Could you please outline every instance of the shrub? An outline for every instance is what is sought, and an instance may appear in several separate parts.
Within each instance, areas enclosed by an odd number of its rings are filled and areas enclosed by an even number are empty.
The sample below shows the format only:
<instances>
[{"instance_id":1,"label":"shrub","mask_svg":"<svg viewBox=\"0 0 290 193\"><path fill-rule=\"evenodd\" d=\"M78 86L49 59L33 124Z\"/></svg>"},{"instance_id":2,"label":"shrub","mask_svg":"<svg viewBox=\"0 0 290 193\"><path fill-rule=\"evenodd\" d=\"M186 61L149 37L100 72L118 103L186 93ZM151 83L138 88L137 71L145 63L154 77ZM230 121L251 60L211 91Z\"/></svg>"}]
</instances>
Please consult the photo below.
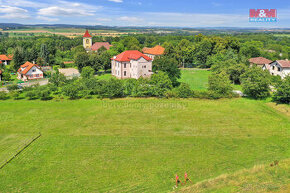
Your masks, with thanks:
<instances>
[{"instance_id":1,"label":"shrub","mask_svg":"<svg viewBox=\"0 0 290 193\"><path fill-rule=\"evenodd\" d=\"M270 82L270 74L267 72L258 67L251 67L241 76L243 92L250 97L258 99L262 99L267 97L270 96L270 86L269 88Z\"/></svg>"},{"instance_id":2,"label":"shrub","mask_svg":"<svg viewBox=\"0 0 290 193\"><path fill-rule=\"evenodd\" d=\"M34 100L39 98L39 96L36 90L33 90L26 92L26 97L30 100Z\"/></svg>"},{"instance_id":3,"label":"shrub","mask_svg":"<svg viewBox=\"0 0 290 193\"><path fill-rule=\"evenodd\" d=\"M172 89L172 83L168 75L164 72L161 71L157 73L152 75L150 81L151 86L152 84L152 94L155 96L159 97L163 97L165 94L165 92Z\"/></svg>"},{"instance_id":4,"label":"shrub","mask_svg":"<svg viewBox=\"0 0 290 193\"><path fill-rule=\"evenodd\" d=\"M180 86L175 89L177 97L182 98L189 98L193 96L193 91L191 90L189 85L185 83L181 83Z\"/></svg>"},{"instance_id":5,"label":"shrub","mask_svg":"<svg viewBox=\"0 0 290 193\"><path fill-rule=\"evenodd\" d=\"M100 90L99 91L99 96L105 98L113 98L122 97L123 95L123 84L122 80L121 80L114 78L109 78L111 79L102 81Z\"/></svg>"},{"instance_id":6,"label":"shrub","mask_svg":"<svg viewBox=\"0 0 290 193\"><path fill-rule=\"evenodd\" d=\"M229 79L229 75L228 75L224 72L218 73L220 74L215 73L209 76L208 84L209 84L208 90L214 93L210 94L213 95L216 97L222 98L223 97L230 97L232 94L233 89L231 85L231 83Z\"/></svg>"},{"instance_id":7,"label":"shrub","mask_svg":"<svg viewBox=\"0 0 290 193\"><path fill-rule=\"evenodd\" d=\"M137 84L137 80L135 79L125 79L123 85L123 89L124 89L123 91L125 96L132 96L134 89L135 88Z\"/></svg>"},{"instance_id":8,"label":"shrub","mask_svg":"<svg viewBox=\"0 0 290 193\"><path fill-rule=\"evenodd\" d=\"M19 88L17 84L11 84L13 85L8 85L7 87L8 91L12 91L20 89Z\"/></svg>"},{"instance_id":9,"label":"shrub","mask_svg":"<svg viewBox=\"0 0 290 193\"><path fill-rule=\"evenodd\" d=\"M6 92L2 91L0 91L0 100L4 100L8 99L8 94Z\"/></svg>"},{"instance_id":10,"label":"shrub","mask_svg":"<svg viewBox=\"0 0 290 193\"><path fill-rule=\"evenodd\" d=\"M50 91L46 89L44 90L40 90L38 94L41 100L51 100L52 98L50 94Z\"/></svg>"},{"instance_id":11,"label":"shrub","mask_svg":"<svg viewBox=\"0 0 290 193\"><path fill-rule=\"evenodd\" d=\"M68 97L70 98L68 99L75 99L79 98L79 89L76 85L70 84L67 85L62 88L62 90L63 94Z\"/></svg>"},{"instance_id":12,"label":"shrub","mask_svg":"<svg viewBox=\"0 0 290 193\"><path fill-rule=\"evenodd\" d=\"M290 77L289 75L280 83L282 84L277 85L276 90L277 88L276 92L274 92L273 100L277 102L278 103L290 104Z\"/></svg>"},{"instance_id":13,"label":"shrub","mask_svg":"<svg viewBox=\"0 0 290 193\"><path fill-rule=\"evenodd\" d=\"M20 94L20 92L18 91L12 91L8 93L10 94L10 95L14 100L18 100L21 99Z\"/></svg>"},{"instance_id":14,"label":"shrub","mask_svg":"<svg viewBox=\"0 0 290 193\"><path fill-rule=\"evenodd\" d=\"M82 78L87 79L89 79L93 77L94 76L94 72L95 72L93 68L89 66L85 66L87 67L82 68L82 70L81 74Z\"/></svg>"}]
</instances>

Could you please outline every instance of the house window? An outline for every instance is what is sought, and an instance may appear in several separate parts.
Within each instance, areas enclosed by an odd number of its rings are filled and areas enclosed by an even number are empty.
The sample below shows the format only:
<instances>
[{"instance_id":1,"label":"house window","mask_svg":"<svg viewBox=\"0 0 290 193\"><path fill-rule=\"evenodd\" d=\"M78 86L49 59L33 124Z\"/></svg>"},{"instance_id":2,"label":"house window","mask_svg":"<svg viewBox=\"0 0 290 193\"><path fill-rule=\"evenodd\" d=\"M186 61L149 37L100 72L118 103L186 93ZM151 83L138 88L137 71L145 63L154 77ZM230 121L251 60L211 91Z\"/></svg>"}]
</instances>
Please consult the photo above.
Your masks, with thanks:
<instances>
[{"instance_id":1,"label":"house window","mask_svg":"<svg viewBox=\"0 0 290 193\"><path fill-rule=\"evenodd\" d=\"M275 68L275 66L272 66L272 70L276 69Z\"/></svg>"},{"instance_id":2,"label":"house window","mask_svg":"<svg viewBox=\"0 0 290 193\"><path fill-rule=\"evenodd\" d=\"M131 67L131 62L130 64L130 69Z\"/></svg>"},{"instance_id":3,"label":"house window","mask_svg":"<svg viewBox=\"0 0 290 193\"><path fill-rule=\"evenodd\" d=\"M126 76L126 71L124 71L124 76Z\"/></svg>"},{"instance_id":4,"label":"house window","mask_svg":"<svg viewBox=\"0 0 290 193\"><path fill-rule=\"evenodd\" d=\"M282 68L278 67L278 71L281 71L281 69Z\"/></svg>"},{"instance_id":5,"label":"house window","mask_svg":"<svg viewBox=\"0 0 290 193\"><path fill-rule=\"evenodd\" d=\"M87 39L86 42L86 44L89 44L89 39Z\"/></svg>"},{"instance_id":6,"label":"house window","mask_svg":"<svg viewBox=\"0 0 290 193\"><path fill-rule=\"evenodd\" d=\"M124 63L124 68L126 68L126 63Z\"/></svg>"},{"instance_id":7,"label":"house window","mask_svg":"<svg viewBox=\"0 0 290 193\"><path fill-rule=\"evenodd\" d=\"M32 72L35 72L37 70L33 69Z\"/></svg>"}]
</instances>

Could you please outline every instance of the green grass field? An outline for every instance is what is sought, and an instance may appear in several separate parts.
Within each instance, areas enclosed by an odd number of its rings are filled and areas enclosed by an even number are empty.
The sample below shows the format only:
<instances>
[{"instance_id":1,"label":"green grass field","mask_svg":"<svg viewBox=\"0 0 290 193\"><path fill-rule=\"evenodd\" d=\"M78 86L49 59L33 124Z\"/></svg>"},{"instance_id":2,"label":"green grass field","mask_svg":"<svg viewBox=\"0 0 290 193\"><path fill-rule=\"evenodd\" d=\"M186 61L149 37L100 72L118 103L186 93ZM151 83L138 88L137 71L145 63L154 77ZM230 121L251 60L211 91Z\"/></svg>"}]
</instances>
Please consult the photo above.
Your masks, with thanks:
<instances>
[{"instance_id":1,"label":"green grass field","mask_svg":"<svg viewBox=\"0 0 290 193\"><path fill-rule=\"evenodd\" d=\"M290 157L289 144L290 117L285 114L276 110L264 102L246 99L200 100L194 99L181 100L151 99L127 99L105 100L90 99L73 101L65 100L61 101L31 101L25 100L17 101L9 100L0 102L0 114L1 118L0 131L0 156L12 144L2 140L9 135L18 144L24 136L32 136L41 131L42 136L0 171L0 192L167 192L171 191L174 184L174 176L177 172L181 177L186 170L195 183L205 180L215 178L223 174L230 174L243 169L249 169L258 164L269 164L274 160L283 160ZM284 110L289 111L289 106L282 106Z\"/></svg>"},{"instance_id":2,"label":"green grass field","mask_svg":"<svg viewBox=\"0 0 290 193\"><path fill-rule=\"evenodd\" d=\"M206 90L207 88L208 80L208 76L209 76L211 72L207 70L199 69L182 69L181 72L182 73L181 77L182 78L178 81L187 83L190 85L191 89L198 90Z\"/></svg>"}]
</instances>

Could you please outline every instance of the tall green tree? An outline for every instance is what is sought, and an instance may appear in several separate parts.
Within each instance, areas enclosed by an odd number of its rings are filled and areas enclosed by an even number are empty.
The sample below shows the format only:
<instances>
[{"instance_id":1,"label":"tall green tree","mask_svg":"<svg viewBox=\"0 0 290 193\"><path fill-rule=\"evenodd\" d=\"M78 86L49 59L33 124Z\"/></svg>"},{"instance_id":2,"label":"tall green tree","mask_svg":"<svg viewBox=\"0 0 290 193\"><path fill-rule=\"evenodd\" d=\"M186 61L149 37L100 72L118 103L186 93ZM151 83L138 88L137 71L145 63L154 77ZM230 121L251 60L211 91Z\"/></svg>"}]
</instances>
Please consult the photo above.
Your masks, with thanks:
<instances>
[{"instance_id":1,"label":"tall green tree","mask_svg":"<svg viewBox=\"0 0 290 193\"><path fill-rule=\"evenodd\" d=\"M254 67L256 66L249 68L248 69L241 77L243 92L250 97L258 99L262 99L267 97L270 96L270 74L259 67Z\"/></svg>"},{"instance_id":2,"label":"tall green tree","mask_svg":"<svg viewBox=\"0 0 290 193\"><path fill-rule=\"evenodd\" d=\"M178 62L173 58L171 58L164 56L160 57L157 57L153 62L153 70L154 72L161 71L165 72L167 74L171 81L173 85L174 86L178 86L179 84L178 80L181 76L181 72L179 68L178 67Z\"/></svg>"},{"instance_id":3,"label":"tall green tree","mask_svg":"<svg viewBox=\"0 0 290 193\"><path fill-rule=\"evenodd\" d=\"M47 45L46 44L42 44L41 47L40 52L40 56L43 60L45 66L46 65L49 63L49 52L47 48Z\"/></svg>"}]
</instances>

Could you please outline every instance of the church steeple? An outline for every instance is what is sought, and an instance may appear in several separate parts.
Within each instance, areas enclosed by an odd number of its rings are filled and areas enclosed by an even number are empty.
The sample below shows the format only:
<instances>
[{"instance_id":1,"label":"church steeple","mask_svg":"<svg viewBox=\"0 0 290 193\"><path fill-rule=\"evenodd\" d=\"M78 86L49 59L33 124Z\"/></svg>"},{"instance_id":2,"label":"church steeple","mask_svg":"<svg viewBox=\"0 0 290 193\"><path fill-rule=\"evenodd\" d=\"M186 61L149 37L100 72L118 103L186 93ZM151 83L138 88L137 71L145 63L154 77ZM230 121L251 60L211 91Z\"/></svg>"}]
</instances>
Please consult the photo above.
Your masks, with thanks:
<instances>
[{"instance_id":1,"label":"church steeple","mask_svg":"<svg viewBox=\"0 0 290 193\"><path fill-rule=\"evenodd\" d=\"M87 51L91 49L92 45L92 37L87 29L83 37L83 46Z\"/></svg>"}]
</instances>

